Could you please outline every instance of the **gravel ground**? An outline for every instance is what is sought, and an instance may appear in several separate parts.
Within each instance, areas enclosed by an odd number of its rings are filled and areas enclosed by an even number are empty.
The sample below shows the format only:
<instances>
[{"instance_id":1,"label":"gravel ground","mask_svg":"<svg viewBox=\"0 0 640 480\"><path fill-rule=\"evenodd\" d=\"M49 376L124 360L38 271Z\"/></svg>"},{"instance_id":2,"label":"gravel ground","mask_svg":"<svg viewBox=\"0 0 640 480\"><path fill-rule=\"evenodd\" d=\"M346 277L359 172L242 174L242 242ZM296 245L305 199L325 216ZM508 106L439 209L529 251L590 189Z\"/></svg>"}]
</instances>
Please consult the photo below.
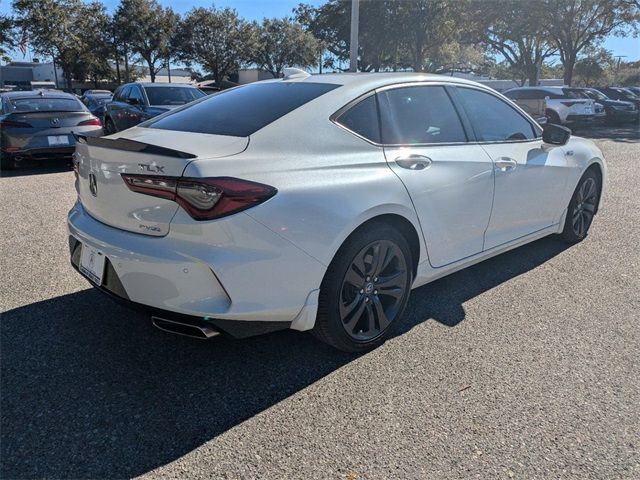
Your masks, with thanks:
<instances>
[{"instance_id":1,"label":"gravel ground","mask_svg":"<svg viewBox=\"0 0 640 480\"><path fill-rule=\"evenodd\" d=\"M65 217L74 200L73 175L67 168L21 171L0 180L1 364L1 478L122 478L126 477L391 479L436 478L640 478L640 227L640 137L636 128L587 131L603 149L610 169L605 204L587 240L571 248L549 237L413 291L407 314L393 338L377 350L362 356L342 354L318 343L305 333L283 332L242 341L220 339L204 343L155 331L145 317L122 308L90 289L68 264Z\"/></svg>"}]
</instances>

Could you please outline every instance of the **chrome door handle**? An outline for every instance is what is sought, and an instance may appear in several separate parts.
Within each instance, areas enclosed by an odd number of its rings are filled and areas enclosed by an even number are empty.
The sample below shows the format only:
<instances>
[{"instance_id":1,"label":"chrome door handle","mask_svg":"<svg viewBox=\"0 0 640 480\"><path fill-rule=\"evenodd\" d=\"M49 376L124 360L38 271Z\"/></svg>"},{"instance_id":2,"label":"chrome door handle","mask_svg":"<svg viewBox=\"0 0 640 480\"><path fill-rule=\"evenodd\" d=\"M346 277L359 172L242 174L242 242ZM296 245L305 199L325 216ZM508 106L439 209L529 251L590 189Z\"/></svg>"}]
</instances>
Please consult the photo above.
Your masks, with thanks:
<instances>
[{"instance_id":1,"label":"chrome door handle","mask_svg":"<svg viewBox=\"0 0 640 480\"><path fill-rule=\"evenodd\" d=\"M517 160L507 157L501 157L494 160L495 168L499 170L504 172L512 170L517 167Z\"/></svg>"},{"instance_id":2,"label":"chrome door handle","mask_svg":"<svg viewBox=\"0 0 640 480\"><path fill-rule=\"evenodd\" d=\"M402 168L413 170L424 170L432 164L432 160L428 157L421 155L412 154L412 155L397 157L394 161Z\"/></svg>"}]
</instances>

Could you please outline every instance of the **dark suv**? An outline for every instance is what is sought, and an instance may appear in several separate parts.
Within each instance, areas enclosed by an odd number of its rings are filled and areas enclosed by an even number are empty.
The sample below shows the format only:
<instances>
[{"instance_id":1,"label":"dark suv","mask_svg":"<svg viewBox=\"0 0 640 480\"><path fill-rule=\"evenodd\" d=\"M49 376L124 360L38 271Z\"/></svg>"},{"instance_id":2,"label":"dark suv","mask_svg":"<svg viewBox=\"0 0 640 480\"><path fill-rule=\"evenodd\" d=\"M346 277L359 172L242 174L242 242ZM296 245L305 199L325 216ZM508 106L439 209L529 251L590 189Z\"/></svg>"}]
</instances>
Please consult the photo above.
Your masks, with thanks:
<instances>
[{"instance_id":1,"label":"dark suv","mask_svg":"<svg viewBox=\"0 0 640 480\"><path fill-rule=\"evenodd\" d=\"M206 96L203 92L190 85L162 83L147 83L135 82L122 85L115 90L112 102L106 103L104 115L104 126L106 134L111 134L134 126L146 120L177 107Z\"/></svg>"}]
</instances>

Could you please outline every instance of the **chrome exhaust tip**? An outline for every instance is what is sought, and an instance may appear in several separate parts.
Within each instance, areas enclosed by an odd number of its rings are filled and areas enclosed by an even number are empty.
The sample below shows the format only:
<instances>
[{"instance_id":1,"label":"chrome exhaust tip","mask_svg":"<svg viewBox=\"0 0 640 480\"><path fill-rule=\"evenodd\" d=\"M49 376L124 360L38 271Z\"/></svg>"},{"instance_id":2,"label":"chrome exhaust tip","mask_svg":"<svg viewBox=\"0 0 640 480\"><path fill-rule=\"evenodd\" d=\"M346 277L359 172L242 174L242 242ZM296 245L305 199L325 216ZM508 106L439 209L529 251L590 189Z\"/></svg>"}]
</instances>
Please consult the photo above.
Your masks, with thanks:
<instances>
[{"instance_id":1,"label":"chrome exhaust tip","mask_svg":"<svg viewBox=\"0 0 640 480\"><path fill-rule=\"evenodd\" d=\"M206 326L198 326L153 316L151 318L153 326L159 329L167 332L180 335L203 340L207 340L215 336L219 335L219 332Z\"/></svg>"}]
</instances>

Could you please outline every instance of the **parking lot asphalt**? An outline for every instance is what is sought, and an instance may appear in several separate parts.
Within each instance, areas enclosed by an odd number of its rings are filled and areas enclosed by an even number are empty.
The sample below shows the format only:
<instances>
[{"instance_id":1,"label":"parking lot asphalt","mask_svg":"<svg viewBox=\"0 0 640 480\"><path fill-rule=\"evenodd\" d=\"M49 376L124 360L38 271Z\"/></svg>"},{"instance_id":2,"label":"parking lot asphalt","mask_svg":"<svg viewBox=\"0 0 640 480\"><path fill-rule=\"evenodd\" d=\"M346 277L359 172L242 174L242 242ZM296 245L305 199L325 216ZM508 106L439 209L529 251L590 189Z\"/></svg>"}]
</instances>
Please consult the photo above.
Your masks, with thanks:
<instances>
[{"instance_id":1,"label":"parking lot asphalt","mask_svg":"<svg viewBox=\"0 0 640 480\"><path fill-rule=\"evenodd\" d=\"M429 478L640 478L640 135L636 127L591 130L583 133L595 139L608 160L609 174L604 205L584 243L569 247L550 236L413 291L405 319L396 327L394 337L377 350L359 356L340 353L299 332L282 332L241 341L219 338L206 343L154 330L147 318L117 305L91 288L68 264L65 217L75 198L73 175L66 166L18 171L0 179L1 439L0 478L120 478L124 477L398 479Z\"/></svg>"}]
</instances>

